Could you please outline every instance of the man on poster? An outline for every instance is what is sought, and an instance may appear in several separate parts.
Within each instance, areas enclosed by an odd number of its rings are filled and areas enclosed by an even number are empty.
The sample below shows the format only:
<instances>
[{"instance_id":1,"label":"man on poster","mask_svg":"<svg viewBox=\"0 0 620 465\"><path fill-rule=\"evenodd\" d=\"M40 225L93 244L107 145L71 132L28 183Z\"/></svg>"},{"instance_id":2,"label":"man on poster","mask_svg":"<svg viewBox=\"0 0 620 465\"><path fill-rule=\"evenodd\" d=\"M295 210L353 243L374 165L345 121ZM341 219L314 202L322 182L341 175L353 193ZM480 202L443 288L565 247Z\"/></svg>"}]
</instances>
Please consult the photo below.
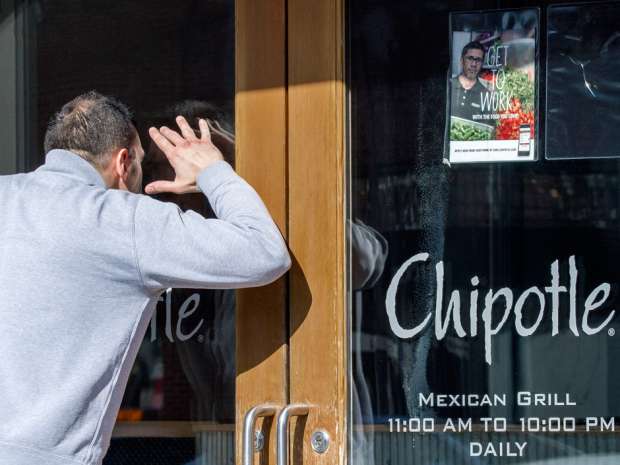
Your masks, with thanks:
<instances>
[{"instance_id":1,"label":"man on poster","mask_svg":"<svg viewBox=\"0 0 620 465\"><path fill-rule=\"evenodd\" d=\"M461 74L451 79L451 116L453 116L473 121L479 120L483 112L482 105L482 94L488 91L484 84L479 78L485 54L484 46L480 42L474 41L465 45L462 51L460 60L462 69Z\"/></svg>"}]
</instances>

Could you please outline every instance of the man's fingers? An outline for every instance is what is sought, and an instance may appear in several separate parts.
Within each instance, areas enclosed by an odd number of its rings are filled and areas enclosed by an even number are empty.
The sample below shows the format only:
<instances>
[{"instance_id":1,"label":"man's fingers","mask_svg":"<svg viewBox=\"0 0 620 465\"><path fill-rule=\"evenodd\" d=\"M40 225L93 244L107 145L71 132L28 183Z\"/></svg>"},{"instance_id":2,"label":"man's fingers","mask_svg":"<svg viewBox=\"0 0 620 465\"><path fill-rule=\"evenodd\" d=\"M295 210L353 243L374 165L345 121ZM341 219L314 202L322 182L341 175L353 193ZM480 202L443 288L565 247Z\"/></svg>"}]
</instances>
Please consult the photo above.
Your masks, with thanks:
<instances>
[{"instance_id":1,"label":"man's fingers","mask_svg":"<svg viewBox=\"0 0 620 465\"><path fill-rule=\"evenodd\" d=\"M190 126L187 121L184 117L179 115L176 119L177 124L179 127L183 136L184 136L186 140L197 140L194 130Z\"/></svg>"},{"instance_id":2,"label":"man's fingers","mask_svg":"<svg viewBox=\"0 0 620 465\"><path fill-rule=\"evenodd\" d=\"M171 144L169 140L161 134L159 130L153 127L149 128L149 134L152 139L155 143L167 157L170 157L175 149L175 146Z\"/></svg>"},{"instance_id":3,"label":"man's fingers","mask_svg":"<svg viewBox=\"0 0 620 465\"><path fill-rule=\"evenodd\" d=\"M146 194L153 195L163 193L185 194L190 193L197 193L201 191L198 186L194 184L192 185L188 185L174 181L163 181L156 181L152 182L145 186L144 190Z\"/></svg>"},{"instance_id":4,"label":"man's fingers","mask_svg":"<svg viewBox=\"0 0 620 465\"><path fill-rule=\"evenodd\" d=\"M172 193L176 193L180 190L180 186L176 183L172 181L154 181L145 186L145 192L150 195L152 195L167 192Z\"/></svg>"},{"instance_id":5,"label":"man's fingers","mask_svg":"<svg viewBox=\"0 0 620 465\"><path fill-rule=\"evenodd\" d=\"M175 131L165 126L164 126L160 128L160 133L176 146L178 146L183 144L187 141Z\"/></svg>"},{"instance_id":6,"label":"man's fingers","mask_svg":"<svg viewBox=\"0 0 620 465\"><path fill-rule=\"evenodd\" d=\"M201 140L206 141L210 141L211 139L210 129L206 120L205 120L201 118L199 120L199 126L201 133Z\"/></svg>"}]
</instances>

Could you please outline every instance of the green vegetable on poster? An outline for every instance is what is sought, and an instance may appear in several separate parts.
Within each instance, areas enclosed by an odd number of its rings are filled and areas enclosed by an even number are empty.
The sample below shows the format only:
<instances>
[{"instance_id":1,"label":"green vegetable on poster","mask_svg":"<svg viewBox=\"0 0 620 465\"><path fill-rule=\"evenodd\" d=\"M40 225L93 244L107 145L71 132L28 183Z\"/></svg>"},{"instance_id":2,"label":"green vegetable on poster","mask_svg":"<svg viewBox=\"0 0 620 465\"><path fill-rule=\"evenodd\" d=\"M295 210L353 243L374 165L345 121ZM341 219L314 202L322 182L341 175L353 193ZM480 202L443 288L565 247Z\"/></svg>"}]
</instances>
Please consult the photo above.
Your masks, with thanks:
<instances>
[{"instance_id":1,"label":"green vegetable on poster","mask_svg":"<svg viewBox=\"0 0 620 465\"><path fill-rule=\"evenodd\" d=\"M526 73L517 70L507 69L505 73L505 78L503 81L503 91L507 93L512 99L518 99L524 111L533 111L534 107L535 89L534 82L531 81Z\"/></svg>"},{"instance_id":2,"label":"green vegetable on poster","mask_svg":"<svg viewBox=\"0 0 620 465\"><path fill-rule=\"evenodd\" d=\"M464 122L456 121L452 121L450 128L450 140L455 141L470 141L491 140L493 131L489 129L484 129Z\"/></svg>"}]
</instances>

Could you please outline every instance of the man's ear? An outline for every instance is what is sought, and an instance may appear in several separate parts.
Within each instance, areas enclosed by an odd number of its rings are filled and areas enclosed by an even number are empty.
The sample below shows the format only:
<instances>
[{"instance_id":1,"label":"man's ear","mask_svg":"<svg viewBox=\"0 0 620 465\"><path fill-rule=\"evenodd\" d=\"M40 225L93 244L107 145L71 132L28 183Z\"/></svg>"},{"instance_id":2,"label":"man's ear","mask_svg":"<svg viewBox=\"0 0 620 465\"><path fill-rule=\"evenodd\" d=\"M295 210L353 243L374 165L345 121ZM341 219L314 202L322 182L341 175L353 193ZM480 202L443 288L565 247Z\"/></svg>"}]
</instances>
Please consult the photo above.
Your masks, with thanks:
<instances>
[{"instance_id":1,"label":"man's ear","mask_svg":"<svg viewBox=\"0 0 620 465\"><path fill-rule=\"evenodd\" d=\"M115 174L121 179L125 179L130 169L131 163L131 157L127 148L122 148L115 152L112 159L113 167Z\"/></svg>"}]
</instances>

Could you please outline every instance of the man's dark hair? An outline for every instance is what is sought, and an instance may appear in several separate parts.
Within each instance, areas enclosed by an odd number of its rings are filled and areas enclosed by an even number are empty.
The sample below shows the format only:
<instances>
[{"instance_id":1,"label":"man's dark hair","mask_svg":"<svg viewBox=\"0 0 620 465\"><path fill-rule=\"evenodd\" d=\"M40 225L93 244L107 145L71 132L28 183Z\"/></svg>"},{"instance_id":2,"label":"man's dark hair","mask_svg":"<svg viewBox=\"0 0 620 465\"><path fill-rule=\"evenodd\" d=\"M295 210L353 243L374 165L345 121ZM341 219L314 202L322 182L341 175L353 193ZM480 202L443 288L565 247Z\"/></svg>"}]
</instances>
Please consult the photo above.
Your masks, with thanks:
<instances>
[{"instance_id":1,"label":"man's dark hair","mask_svg":"<svg viewBox=\"0 0 620 465\"><path fill-rule=\"evenodd\" d=\"M129 148L136 134L130 110L122 103L113 97L105 96L95 91L90 91L79 96L67 103L51 118L45 135L44 148L46 153L54 149L62 149L72 151L101 167L106 164L108 155L113 151L122 148Z\"/></svg>"},{"instance_id":2,"label":"man's dark hair","mask_svg":"<svg viewBox=\"0 0 620 465\"><path fill-rule=\"evenodd\" d=\"M471 41L473 42L470 42L464 46L462 51L461 58L465 57L468 51L474 49L482 51L484 56L485 51L484 47L480 42L476 41Z\"/></svg>"}]
</instances>

